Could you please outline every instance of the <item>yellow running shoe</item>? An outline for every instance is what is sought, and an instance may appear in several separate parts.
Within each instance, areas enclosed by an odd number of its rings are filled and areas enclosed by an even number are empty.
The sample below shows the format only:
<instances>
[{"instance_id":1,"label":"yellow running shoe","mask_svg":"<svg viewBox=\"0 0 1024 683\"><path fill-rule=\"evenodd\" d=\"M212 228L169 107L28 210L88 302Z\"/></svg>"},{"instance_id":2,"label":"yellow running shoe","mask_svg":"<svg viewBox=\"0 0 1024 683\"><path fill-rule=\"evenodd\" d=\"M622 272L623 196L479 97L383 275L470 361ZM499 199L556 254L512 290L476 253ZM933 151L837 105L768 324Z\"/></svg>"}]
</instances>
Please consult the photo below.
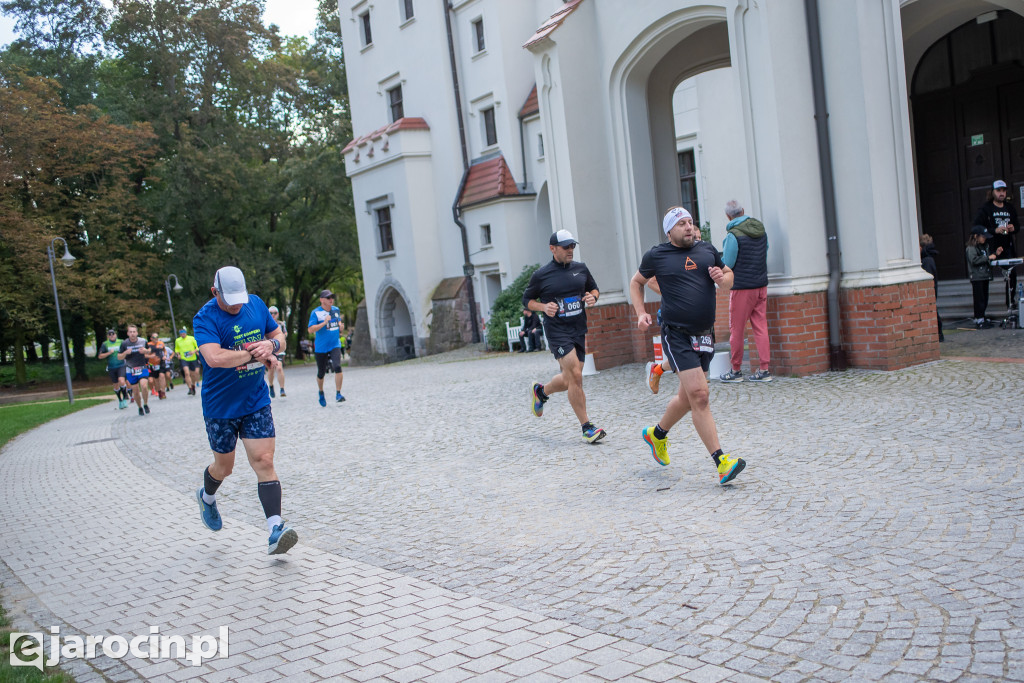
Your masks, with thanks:
<instances>
[{"instance_id":1,"label":"yellow running shoe","mask_svg":"<svg viewBox=\"0 0 1024 683\"><path fill-rule=\"evenodd\" d=\"M642 432L642 436L646 443L650 446L653 458L661 465L666 466L670 464L670 459L667 450L669 443L667 438L663 439L657 439L654 433L656 427L652 426L645 428Z\"/></svg>"},{"instance_id":2,"label":"yellow running shoe","mask_svg":"<svg viewBox=\"0 0 1024 683\"><path fill-rule=\"evenodd\" d=\"M719 457L719 464L717 468L719 476L719 483L723 486L732 482L735 478L745 467L745 461L740 458L731 458L728 454L724 454Z\"/></svg>"}]
</instances>

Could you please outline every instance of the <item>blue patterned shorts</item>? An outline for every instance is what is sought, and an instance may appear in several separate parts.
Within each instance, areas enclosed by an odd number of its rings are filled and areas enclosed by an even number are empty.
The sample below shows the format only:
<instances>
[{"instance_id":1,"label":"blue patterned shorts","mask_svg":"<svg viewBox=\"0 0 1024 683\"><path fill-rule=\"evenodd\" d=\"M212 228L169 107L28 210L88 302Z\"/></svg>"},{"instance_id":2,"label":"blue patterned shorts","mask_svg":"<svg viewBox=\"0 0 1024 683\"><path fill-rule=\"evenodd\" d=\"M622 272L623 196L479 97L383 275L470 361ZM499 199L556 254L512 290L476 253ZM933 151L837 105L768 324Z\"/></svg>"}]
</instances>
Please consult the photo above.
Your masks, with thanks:
<instances>
[{"instance_id":1,"label":"blue patterned shorts","mask_svg":"<svg viewBox=\"0 0 1024 683\"><path fill-rule=\"evenodd\" d=\"M269 405L251 414L235 418L205 418L206 428L211 449L217 453L229 453L234 452L237 442L237 438L252 439L272 438L276 435L271 408Z\"/></svg>"}]
</instances>

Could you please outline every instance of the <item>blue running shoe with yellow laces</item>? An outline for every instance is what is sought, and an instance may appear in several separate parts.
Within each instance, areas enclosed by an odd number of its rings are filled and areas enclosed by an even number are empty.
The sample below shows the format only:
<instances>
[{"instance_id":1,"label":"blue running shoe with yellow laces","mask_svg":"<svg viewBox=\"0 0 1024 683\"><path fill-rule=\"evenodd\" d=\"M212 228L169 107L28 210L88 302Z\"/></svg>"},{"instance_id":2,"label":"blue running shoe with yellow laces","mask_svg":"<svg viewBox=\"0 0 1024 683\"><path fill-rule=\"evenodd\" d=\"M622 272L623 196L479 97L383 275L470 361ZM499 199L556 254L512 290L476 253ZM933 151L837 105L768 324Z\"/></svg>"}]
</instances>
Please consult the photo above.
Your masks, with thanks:
<instances>
[{"instance_id":1,"label":"blue running shoe with yellow laces","mask_svg":"<svg viewBox=\"0 0 1024 683\"><path fill-rule=\"evenodd\" d=\"M735 478L745 467L745 461L740 458L731 458L728 454L724 454L719 457L719 463L717 469L719 477L719 483L723 486L732 482Z\"/></svg>"},{"instance_id":2,"label":"blue running shoe with yellow laces","mask_svg":"<svg viewBox=\"0 0 1024 683\"><path fill-rule=\"evenodd\" d=\"M667 437L663 439L658 439L655 435L655 426L646 427L642 432L642 436L645 441L651 448L652 457L662 466L666 466L670 464L670 460L667 449L669 443Z\"/></svg>"},{"instance_id":3,"label":"blue running shoe with yellow laces","mask_svg":"<svg viewBox=\"0 0 1024 683\"><path fill-rule=\"evenodd\" d=\"M297 533L292 528L287 526L282 522L274 527L269 539L268 554L273 555L285 553L297 543L298 537Z\"/></svg>"},{"instance_id":4,"label":"blue running shoe with yellow laces","mask_svg":"<svg viewBox=\"0 0 1024 683\"><path fill-rule=\"evenodd\" d=\"M589 422L582 426L583 434L583 439L587 442L593 444L605 437L607 433L602 429Z\"/></svg>"},{"instance_id":5,"label":"blue running shoe with yellow laces","mask_svg":"<svg viewBox=\"0 0 1024 683\"><path fill-rule=\"evenodd\" d=\"M206 503L203 498L204 488L202 486L197 490L196 495L200 509L202 522L207 528L213 531L219 531L222 527L222 520L215 502L211 504Z\"/></svg>"}]
</instances>

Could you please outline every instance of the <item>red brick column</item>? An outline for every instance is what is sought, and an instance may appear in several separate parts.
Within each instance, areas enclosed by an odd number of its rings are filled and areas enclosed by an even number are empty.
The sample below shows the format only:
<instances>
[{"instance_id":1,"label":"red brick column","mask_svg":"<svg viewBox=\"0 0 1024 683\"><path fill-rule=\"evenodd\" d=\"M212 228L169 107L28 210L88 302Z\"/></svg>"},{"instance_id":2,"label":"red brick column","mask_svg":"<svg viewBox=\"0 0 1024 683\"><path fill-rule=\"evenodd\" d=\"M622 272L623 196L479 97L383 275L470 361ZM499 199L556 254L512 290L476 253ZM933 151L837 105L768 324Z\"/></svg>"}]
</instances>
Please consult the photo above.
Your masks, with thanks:
<instances>
[{"instance_id":1,"label":"red brick column","mask_svg":"<svg viewBox=\"0 0 1024 683\"><path fill-rule=\"evenodd\" d=\"M769 296L767 306L767 323L772 357L770 370L777 375L804 375L827 371L829 367L827 293L823 291L785 296Z\"/></svg>"},{"instance_id":2,"label":"red brick column","mask_svg":"<svg viewBox=\"0 0 1024 683\"><path fill-rule=\"evenodd\" d=\"M934 286L931 280L877 287L841 290L840 297L843 332L843 345L850 367L892 370L939 359L939 351Z\"/></svg>"}]
</instances>

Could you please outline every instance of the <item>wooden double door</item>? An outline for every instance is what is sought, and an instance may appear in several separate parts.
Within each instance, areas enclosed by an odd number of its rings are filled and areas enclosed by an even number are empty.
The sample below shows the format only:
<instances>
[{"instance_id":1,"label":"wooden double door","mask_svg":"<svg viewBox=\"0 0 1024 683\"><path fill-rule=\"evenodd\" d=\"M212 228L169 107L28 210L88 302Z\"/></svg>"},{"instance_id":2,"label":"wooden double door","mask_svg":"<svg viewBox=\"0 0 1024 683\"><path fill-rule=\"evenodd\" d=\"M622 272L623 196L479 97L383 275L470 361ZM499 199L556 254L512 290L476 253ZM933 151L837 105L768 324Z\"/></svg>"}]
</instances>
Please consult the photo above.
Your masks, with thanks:
<instances>
[{"instance_id":1,"label":"wooden double door","mask_svg":"<svg viewBox=\"0 0 1024 683\"><path fill-rule=\"evenodd\" d=\"M1008 65L974 77L967 85L913 98L915 146L922 232L931 234L939 253L937 262L940 279L960 279L967 276L964 251L972 223L994 180L1001 179L1007 183L1014 204L1023 216L1022 191L1024 187L1024 66ZM1024 238L1018 236L1018 252L1024 247Z\"/></svg>"}]
</instances>

